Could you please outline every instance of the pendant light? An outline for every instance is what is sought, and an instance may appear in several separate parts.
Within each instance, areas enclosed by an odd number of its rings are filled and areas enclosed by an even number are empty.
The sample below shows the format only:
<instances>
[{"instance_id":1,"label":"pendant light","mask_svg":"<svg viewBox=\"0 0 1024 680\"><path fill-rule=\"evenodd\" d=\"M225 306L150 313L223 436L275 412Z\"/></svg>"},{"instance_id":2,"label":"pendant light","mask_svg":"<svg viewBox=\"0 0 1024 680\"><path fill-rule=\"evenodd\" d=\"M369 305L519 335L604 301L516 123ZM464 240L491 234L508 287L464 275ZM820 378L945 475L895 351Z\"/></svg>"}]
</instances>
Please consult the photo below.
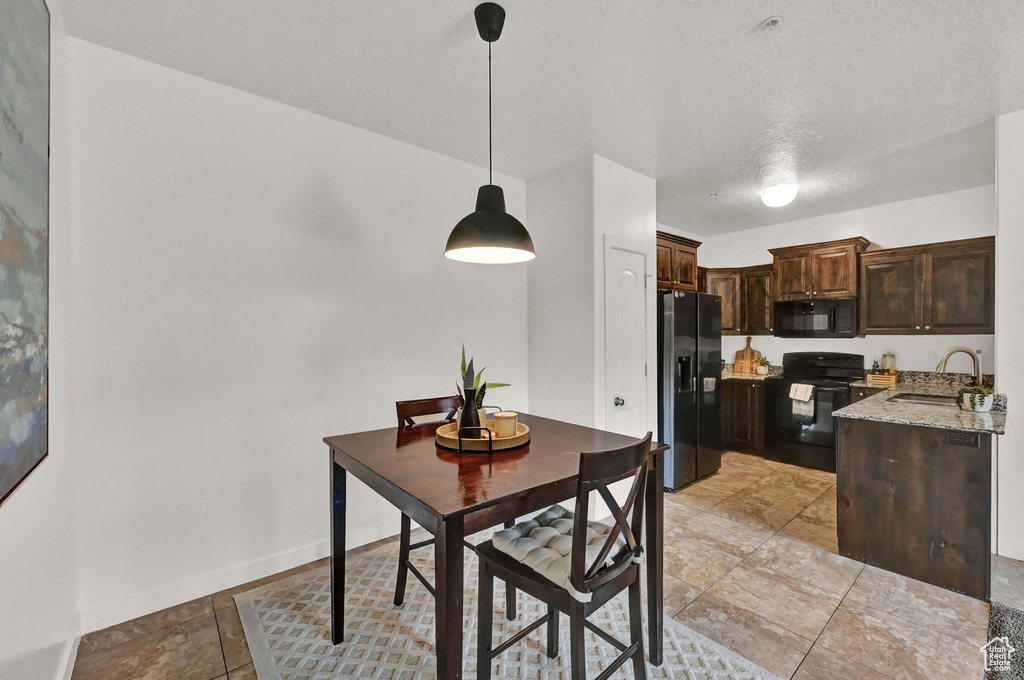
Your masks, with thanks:
<instances>
[{"instance_id":1,"label":"pendant light","mask_svg":"<svg viewBox=\"0 0 1024 680\"><path fill-rule=\"evenodd\" d=\"M495 3L487 2L477 6L474 13L480 37L488 43L488 118L489 140L489 184L479 187L475 211L459 221L449 236L444 255L451 259L465 262L490 264L523 262L533 259L536 255L530 234L521 222L507 213L502 187L493 184L492 104L491 87L491 44L499 39L505 19L505 10Z\"/></svg>"}]
</instances>

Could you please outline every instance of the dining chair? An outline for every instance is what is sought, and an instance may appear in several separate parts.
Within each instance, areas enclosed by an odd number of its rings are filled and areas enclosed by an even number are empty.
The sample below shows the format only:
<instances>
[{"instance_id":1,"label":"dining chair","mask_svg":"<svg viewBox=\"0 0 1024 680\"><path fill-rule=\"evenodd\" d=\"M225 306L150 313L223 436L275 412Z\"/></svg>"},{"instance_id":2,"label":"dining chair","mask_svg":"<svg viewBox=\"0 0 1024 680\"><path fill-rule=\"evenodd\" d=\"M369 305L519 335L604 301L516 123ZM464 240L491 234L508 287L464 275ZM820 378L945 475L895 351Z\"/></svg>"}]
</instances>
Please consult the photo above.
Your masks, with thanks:
<instances>
[{"instance_id":1,"label":"dining chair","mask_svg":"<svg viewBox=\"0 0 1024 680\"><path fill-rule=\"evenodd\" d=\"M462 403L457 396L451 396L405 401L396 401L396 409L399 428L425 426L455 421L456 414ZM433 538L411 544L411 518L402 512L400 532L399 563L394 604L400 607L404 602L408 575L410 571L424 586L432 596L436 597L435 589L412 563L410 559L410 551L433 545ZM508 584L506 588L506 615L509 620L514 620L516 616L516 593L514 585ZM412 418L445 413L441 420L433 420L426 422L416 422ZM505 522L503 526L507 529L513 526L515 522ZM467 548L476 549L472 544L466 543Z\"/></svg>"},{"instance_id":2,"label":"dining chair","mask_svg":"<svg viewBox=\"0 0 1024 680\"><path fill-rule=\"evenodd\" d=\"M540 626L547 624L546 654L553 659L558 656L559 611L568 614L570 623L570 663L572 680L586 679L585 629L589 629L622 653L597 677L604 680L632 658L635 680L646 680L641 613L640 565L643 561L643 548L639 541L643 521L644 499L652 434L648 433L642 440L617 449L581 453L574 513L556 504L538 516L495 534L492 539L477 546L480 567L478 629L477 678L483 680L491 678L491 661ZM492 648L493 592L495 576L546 604L548 613L497 646ZM586 619L624 589L628 589L630 642L628 646ZM596 490L612 512L611 524L587 520L591 493ZM620 507L608 489L608 483L631 477L633 481L624 505Z\"/></svg>"}]
</instances>

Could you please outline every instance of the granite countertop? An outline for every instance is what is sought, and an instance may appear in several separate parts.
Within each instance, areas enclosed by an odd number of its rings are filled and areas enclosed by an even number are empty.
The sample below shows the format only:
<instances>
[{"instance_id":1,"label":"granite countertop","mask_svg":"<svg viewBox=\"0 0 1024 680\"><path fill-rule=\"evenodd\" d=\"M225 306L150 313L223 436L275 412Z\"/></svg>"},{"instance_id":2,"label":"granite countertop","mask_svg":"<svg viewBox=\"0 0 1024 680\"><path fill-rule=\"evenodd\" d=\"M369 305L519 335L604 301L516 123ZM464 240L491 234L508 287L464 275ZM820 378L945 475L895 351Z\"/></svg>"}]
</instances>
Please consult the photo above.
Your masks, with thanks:
<instances>
[{"instance_id":1,"label":"granite countertop","mask_svg":"<svg viewBox=\"0 0 1024 680\"><path fill-rule=\"evenodd\" d=\"M926 405L887 401L892 397L901 393L956 396L960 386L933 382L900 382L894 387L833 412L834 417L887 422L969 432L985 432L1004 435L1006 422L1006 410L979 413L962 410L955 405Z\"/></svg>"},{"instance_id":2,"label":"granite countertop","mask_svg":"<svg viewBox=\"0 0 1024 680\"><path fill-rule=\"evenodd\" d=\"M764 375L737 373L727 369L722 371L721 378L723 380L753 380L762 381L767 378L772 377L771 373Z\"/></svg>"}]
</instances>

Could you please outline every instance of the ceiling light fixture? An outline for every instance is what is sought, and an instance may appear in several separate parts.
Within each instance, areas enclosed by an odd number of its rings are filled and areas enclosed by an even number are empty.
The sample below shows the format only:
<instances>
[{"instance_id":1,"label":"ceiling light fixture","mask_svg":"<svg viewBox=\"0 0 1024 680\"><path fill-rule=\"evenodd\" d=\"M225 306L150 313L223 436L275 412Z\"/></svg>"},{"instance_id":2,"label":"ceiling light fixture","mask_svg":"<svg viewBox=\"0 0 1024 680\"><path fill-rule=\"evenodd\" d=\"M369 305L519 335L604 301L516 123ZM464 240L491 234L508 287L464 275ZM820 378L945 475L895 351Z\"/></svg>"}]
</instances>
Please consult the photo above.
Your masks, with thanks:
<instances>
[{"instance_id":1,"label":"ceiling light fixture","mask_svg":"<svg viewBox=\"0 0 1024 680\"><path fill-rule=\"evenodd\" d=\"M791 203L795 198L799 190L799 184L793 183L790 184L783 183L762 189L761 194L761 199L764 204L769 207L782 207Z\"/></svg>"},{"instance_id":2,"label":"ceiling light fixture","mask_svg":"<svg viewBox=\"0 0 1024 680\"><path fill-rule=\"evenodd\" d=\"M475 211L462 219L454 228L448 238L444 255L451 259L464 262L491 264L525 262L536 257L531 235L521 222L507 213L502 187L493 184L493 168L491 66L491 44L499 39L505 19L505 10L495 3L485 2L476 7L474 13L480 37L488 43L488 118L489 140L489 183L479 188Z\"/></svg>"}]
</instances>

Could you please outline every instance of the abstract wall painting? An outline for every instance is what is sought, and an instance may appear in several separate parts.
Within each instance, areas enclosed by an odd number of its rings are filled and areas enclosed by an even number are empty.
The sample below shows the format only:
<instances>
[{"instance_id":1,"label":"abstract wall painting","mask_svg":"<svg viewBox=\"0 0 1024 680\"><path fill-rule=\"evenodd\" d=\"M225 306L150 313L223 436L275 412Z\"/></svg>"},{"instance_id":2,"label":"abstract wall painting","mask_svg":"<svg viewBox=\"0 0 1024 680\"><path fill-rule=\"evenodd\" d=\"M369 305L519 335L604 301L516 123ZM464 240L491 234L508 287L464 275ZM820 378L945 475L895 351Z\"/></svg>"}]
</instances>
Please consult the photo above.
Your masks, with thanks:
<instances>
[{"instance_id":1,"label":"abstract wall painting","mask_svg":"<svg viewBox=\"0 0 1024 680\"><path fill-rule=\"evenodd\" d=\"M49 12L43 0L4 0L0 28L0 503L1 505L48 453L48 234L49 40Z\"/></svg>"}]
</instances>

